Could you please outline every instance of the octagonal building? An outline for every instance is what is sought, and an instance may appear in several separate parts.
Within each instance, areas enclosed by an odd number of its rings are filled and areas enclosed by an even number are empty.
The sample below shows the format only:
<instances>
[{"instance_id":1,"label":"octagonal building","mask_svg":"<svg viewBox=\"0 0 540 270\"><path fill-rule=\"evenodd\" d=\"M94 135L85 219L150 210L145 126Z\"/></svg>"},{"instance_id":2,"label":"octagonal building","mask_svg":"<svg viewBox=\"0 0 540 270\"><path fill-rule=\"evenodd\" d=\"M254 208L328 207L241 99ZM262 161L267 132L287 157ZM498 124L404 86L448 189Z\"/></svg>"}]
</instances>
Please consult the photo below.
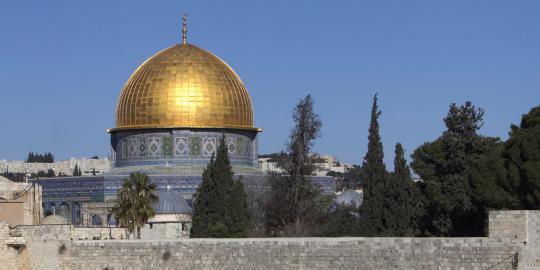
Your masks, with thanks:
<instances>
[{"instance_id":1,"label":"octagonal building","mask_svg":"<svg viewBox=\"0 0 540 270\"><path fill-rule=\"evenodd\" d=\"M218 147L220 139L224 136L235 178L242 180L249 197L268 191L265 174L258 167L258 134L261 130L255 127L253 108L249 94L242 80L228 64L213 54L187 42L186 37L187 30L184 20L182 42L158 52L140 65L128 79L120 93L116 108L115 127L106 130L110 133L112 170L96 176L79 176L35 179L31 181L41 184L43 192L43 205L45 212L64 216L69 224L88 227L115 225L115 221L110 212L115 203L117 192L130 174L136 172L147 173L162 195L165 190L173 197L180 196L186 200L188 207L192 207L192 197L201 183L203 171ZM333 192L335 186L331 177L315 177L311 178L327 192ZM170 203L167 198L162 198L163 203Z\"/></svg>"}]
</instances>

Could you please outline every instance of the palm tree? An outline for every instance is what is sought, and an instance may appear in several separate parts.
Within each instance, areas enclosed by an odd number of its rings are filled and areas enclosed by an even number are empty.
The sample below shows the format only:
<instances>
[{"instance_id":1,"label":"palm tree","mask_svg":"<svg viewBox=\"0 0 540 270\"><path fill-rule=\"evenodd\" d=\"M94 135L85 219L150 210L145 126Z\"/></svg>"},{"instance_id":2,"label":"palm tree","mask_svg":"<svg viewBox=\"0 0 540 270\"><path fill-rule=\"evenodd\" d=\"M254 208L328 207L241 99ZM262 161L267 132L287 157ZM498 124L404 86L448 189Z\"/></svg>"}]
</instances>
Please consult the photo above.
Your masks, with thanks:
<instances>
[{"instance_id":1,"label":"palm tree","mask_svg":"<svg viewBox=\"0 0 540 270\"><path fill-rule=\"evenodd\" d=\"M121 188L118 190L116 203L111 212L114 214L119 226L127 228L132 234L136 228L137 235L137 239L140 239L140 229L148 220L156 214L153 204L159 201L159 198L156 184L150 183L148 175L137 172L131 174L124 182Z\"/></svg>"}]
</instances>

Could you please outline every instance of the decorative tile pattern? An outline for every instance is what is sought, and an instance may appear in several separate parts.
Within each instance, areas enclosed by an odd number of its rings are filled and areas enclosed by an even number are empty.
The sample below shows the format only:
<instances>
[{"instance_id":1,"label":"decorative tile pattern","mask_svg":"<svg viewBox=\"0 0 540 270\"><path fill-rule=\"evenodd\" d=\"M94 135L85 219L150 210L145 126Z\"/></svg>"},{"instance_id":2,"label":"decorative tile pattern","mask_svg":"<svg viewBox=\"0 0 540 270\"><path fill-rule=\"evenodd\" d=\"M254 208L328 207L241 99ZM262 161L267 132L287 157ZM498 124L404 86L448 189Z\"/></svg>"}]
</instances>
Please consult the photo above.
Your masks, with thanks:
<instances>
[{"instance_id":1,"label":"decorative tile pattern","mask_svg":"<svg viewBox=\"0 0 540 270\"><path fill-rule=\"evenodd\" d=\"M137 157L138 155L138 140L134 139L132 140L128 140L128 157Z\"/></svg>"},{"instance_id":2,"label":"decorative tile pattern","mask_svg":"<svg viewBox=\"0 0 540 270\"><path fill-rule=\"evenodd\" d=\"M139 142L139 156L143 157L147 155L147 143L146 139L140 139Z\"/></svg>"},{"instance_id":3,"label":"decorative tile pattern","mask_svg":"<svg viewBox=\"0 0 540 270\"><path fill-rule=\"evenodd\" d=\"M166 157L171 157L172 155L173 150L172 143L172 137L168 136L167 136L163 138L163 155Z\"/></svg>"},{"instance_id":4,"label":"decorative tile pattern","mask_svg":"<svg viewBox=\"0 0 540 270\"><path fill-rule=\"evenodd\" d=\"M244 155L244 146L242 138L237 138L236 141L236 151L237 157L243 157Z\"/></svg>"},{"instance_id":5,"label":"decorative tile pattern","mask_svg":"<svg viewBox=\"0 0 540 270\"><path fill-rule=\"evenodd\" d=\"M251 157L251 144L249 140L243 140L244 142L244 157L248 158Z\"/></svg>"},{"instance_id":6,"label":"decorative tile pattern","mask_svg":"<svg viewBox=\"0 0 540 270\"><path fill-rule=\"evenodd\" d=\"M151 157L160 157L162 152L161 151L162 147L160 138L150 138L148 141L148 155Z\"/></svg>"},{"instance_id":7,"label":"decorative tile pattern","mask_svg":"<svg viewBox=\"0 0 540 270\"><path fill-rule=\"evenodd\" d=\"M193 164L204 164L209 161L210 157L217 152L222 137L224 132L220 131L198 130L173 130L169 132L160 131L144 133L136 132L123 132L117 136L121 139L117 143L115 162L116 167L148 165L187 166ZM241 132L225 132L225 144L231 162L237 165L243 165L256 166L256 139L252 138L251 133Z\"/></svg>"},{"instance_id":8,"label":"decorative tile pattern","mask_svg":"<svg viewBox=\"0 0 540 270\"><path fill-rule=\"evenodd\" d=\"M127 158L128 156L128 143L126 139L124 139L123 141L122 139L121 145L121 149L122 149L121 153L122 153L121 157L123 158Z\"/></svg>"},{"instance_id":9,"label":"decorative tile pattern","mask_svg":"<svg viewBox=\"0 0 540 270\"><path fill-rule=\"evenodd\" d=\"M203 156L209 157L210 156L216 152L216 138L214 137L204 137L203 140Z\"/></svg>"},{"instance_id":10,"label":"decorative tile pattern","mask_svg":"<svg viewBox=\"0 0 540 270\"><path fill-rule=\"evenodd\" d=\"M174 140L174 156L177 157L187 157L188 155L188 138L186 137L175 137Z\"/></svg>"},{"instance_id":11,"label":"decorative tile pattern","mask_svg":"<svg viewBox=\"0 0 540 270\"><path fill-rule=\"evenodd\" d=\"M189 145L190 149L190 156L200 156L201 154L201 141L200 137L190 137Z\"/></svg>"},{"instance_id":12,"label":"decorative tile pattern","mask_svg":"<svg viewBox=\"0 0 540 270\"><path fill-rule=\"evenodd\" d=\"M236 149L236 142L235 138L226 138L226 144L228 151L229 158L233 158L235 157Z\"/></svg>"}]
</instances>

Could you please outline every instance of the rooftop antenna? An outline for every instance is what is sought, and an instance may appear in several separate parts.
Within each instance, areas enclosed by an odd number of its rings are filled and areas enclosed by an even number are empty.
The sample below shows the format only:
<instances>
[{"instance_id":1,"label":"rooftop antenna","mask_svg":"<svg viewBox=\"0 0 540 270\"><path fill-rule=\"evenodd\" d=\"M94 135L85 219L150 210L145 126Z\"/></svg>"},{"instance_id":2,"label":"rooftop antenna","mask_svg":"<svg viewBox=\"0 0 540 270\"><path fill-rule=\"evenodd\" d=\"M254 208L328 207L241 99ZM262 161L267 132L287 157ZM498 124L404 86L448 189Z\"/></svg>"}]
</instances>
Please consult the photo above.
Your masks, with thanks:
<instances>
[{"instance_id":1,"label":"rooftop antenna","mask_svg":"<svg viewBox=\"0 0 540 270\"><path fill-rule=\"evenodd\" d=\"M184 13L182 15L182 44L187 44L187 15L188 14Z\"/></svg>"}]
</instances>

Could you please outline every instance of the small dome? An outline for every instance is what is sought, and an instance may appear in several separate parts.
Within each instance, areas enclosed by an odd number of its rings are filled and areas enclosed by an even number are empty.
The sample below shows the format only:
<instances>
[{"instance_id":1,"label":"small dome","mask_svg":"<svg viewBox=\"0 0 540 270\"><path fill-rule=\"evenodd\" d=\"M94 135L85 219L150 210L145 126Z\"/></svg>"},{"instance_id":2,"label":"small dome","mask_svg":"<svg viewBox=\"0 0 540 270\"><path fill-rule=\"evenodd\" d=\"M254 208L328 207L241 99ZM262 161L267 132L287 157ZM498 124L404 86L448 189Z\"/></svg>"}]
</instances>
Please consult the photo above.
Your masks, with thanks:
<instances>
[{"instance_id":1,"label":"small dome","mask_svg":"<svg viewBox=\"0 0 540 270\"><path fill-rule=\"evenodd\" d=\"M361 205L363 201L363 194L357 191L353 190L346 190L340 194L336 197L335 202L338 204L345 204L354 205L357 207Z\"/></svg>"},{"instance_id":2,"label":"small dome","mask_svg":"<svg viewBox=\"0 0 540 270\"><path fill-rule=\"evenodd\" d=\"M125 129L164 128L224 128L258 130L253 127L253 113L251 101L248 92L239 76L221 59L209 52L190 44L177 44L154 55L144 62L130 77L123 88L118 101L116 111L116 127L110 131Z\"/></svg>"},{"instance_id":3,"label":"small dome","mask_svg":"<svg viewBox=\"0 0 540 270\"><path fill-rule=\"evenodd\" d=\"M193 212L191 208L181 194L175 191L171 190L167 190L163 191L159 191L159 202L153 206L156 210L156 214L189 214Z\"/></svg>"},{"instance_id":4,"label":"small dome","mask_svg":"<svg viewBox=\"0 0 540 270\"><path fill-rule=\"evenodd\" d=\"M64 217L59 215L49 215L43 219L42 224L51 225L68 224L68 220Z\"/></svg>"}]
</instances>

